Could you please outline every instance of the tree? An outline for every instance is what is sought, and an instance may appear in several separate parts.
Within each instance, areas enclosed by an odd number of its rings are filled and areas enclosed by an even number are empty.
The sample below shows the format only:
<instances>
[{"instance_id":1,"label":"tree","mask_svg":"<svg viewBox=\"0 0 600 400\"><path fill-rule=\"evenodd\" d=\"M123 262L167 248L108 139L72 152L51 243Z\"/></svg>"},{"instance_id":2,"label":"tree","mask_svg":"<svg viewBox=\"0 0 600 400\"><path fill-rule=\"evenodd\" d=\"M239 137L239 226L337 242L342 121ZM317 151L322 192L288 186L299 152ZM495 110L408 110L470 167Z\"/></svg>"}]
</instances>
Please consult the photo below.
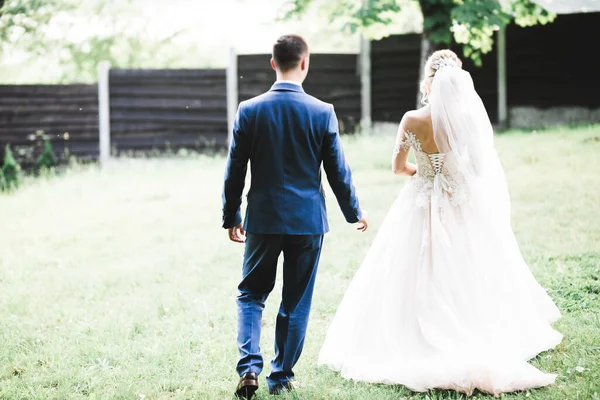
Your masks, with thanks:
<instances>
[{"instance_id":1,"label":"tree","mask_svg":"<svg viewBox=\"0 0 600 400\"><path fill-rule=\"evenodd\" d=\"M23 46L23 41L27 42L24 47L31 51L39 51L44 49L43 45L45 33L44 28L48 26L52 18L62 11L72 10L75 6L72 0L0 0L0 52L3 45L8 44L14 44L18 43Z\"/></svg>"},{"instance_id":2,"label":"tree","mask_svg":"<svg viewBox=\"0 0 600 400\"><path fill-rule=\"evenodd\" d=\"M0 168L0 192L7 190L6 182L5 181L4 174L2 170L2 168Z\"/></svg>"},{"instance_id":3,"label":"tree","mask_svg":"<svg viewBox=\"0 0 600 400\"><path fill-rule=\"evenodd\" d=\"M14 188L15 189L19 186L21 179L21 172L20 167L16 161L12 153L10 146L7 144L5 148L4 162L2 168L3 173L6 187L9 190Z\"/></svg>"},{"instance_id":4,"label":"tree","mask_svg":"<svg viewBox=\"0 0 600 400\"><path fill-rule=\"evenodd\" d=\"M43 145L43 149L36 162L36 166L39 172L45 169L48 170L52 168L56 165L56 159L52 147L51 143L49 139L45 138Z\"/></svg>"},{"instance_id":5,"label":"tree","mask_svg":"<svg viewBox=\"0 0 600 400\"><path fill-rule=\"evenodd\" d=\"M423 34L422 59L426 58L432 51L449 46L453 40L462 45L464 56L472 59L477 65L481 65L481 56L492 49L494 32L504 27L513 20L520 26L530 26L552 22L555 16L531 0L361 0L339 0L333 8L325 3L316 4L321 0L288 0L283 18L290 19L302 15L313 5L324 7L329 14L332 21L341 20L345 29L351 32L377 25L386 25L390 23L394 14L398 13L411 2L418 2L423 16Z\"/></svg>"},{"instance_id":6,"label":"tree","mask_svg":"<svg viewBox=\"0 0 600 400\"><path fill-rule=\"evenodd\" d=\"M0 52L24 54L31 60L47 59L54 64L51 71L55 81L70 82L93 82L96 78L98 62L108 60L114 66L124 68L133 68L150 65L164 67L173 63L176 59L174 54L165 55L166 50L172 48L172 42L181 31L156 39L150 39L145 33L149 27L138 24L133 29L130 19L124 16L135 14L137 9L131 0L98 0L82 2L75 0L0 0ZM82 21L101 21L103 29L91 28L83 34L73 35L69 34L72 30L81 25ZM57 76L56 72L62 72L61 76Z\"/></svg>"}]
</instances>

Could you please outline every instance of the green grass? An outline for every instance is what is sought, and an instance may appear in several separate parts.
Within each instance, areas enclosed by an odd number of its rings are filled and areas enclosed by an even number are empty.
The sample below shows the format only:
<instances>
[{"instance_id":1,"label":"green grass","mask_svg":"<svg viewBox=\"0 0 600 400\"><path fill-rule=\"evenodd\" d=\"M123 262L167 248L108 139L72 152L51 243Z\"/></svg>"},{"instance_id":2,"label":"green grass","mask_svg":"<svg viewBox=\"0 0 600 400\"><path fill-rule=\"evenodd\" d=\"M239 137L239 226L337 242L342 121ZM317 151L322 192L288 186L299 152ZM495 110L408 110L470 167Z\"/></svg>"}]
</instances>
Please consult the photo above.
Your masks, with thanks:
<instances>
[{"instance_id":1,"label":"green grass","mask_svg":"<svg viewBox=\"0 0 600 400\"><path fill-rule=\"evenodd\" d=\"M77 168L56 179L31 181L14 194L0 197L0 399L229 399L237 380L234 368L237 361L235 303L243 247L229 242L220 226L220 190L225 158L198 157L182 159L120 160L104 172L92 167ZM566 337L558 349L538 357L532 363L546 371L560 374L554 387L503 396L512 399L600 399L600 126L535 134L514 133L498 136L497 145L507 173L513 204L513 225L523 252L539 282L547 289L564 314L556 326ZM332 231L326 238L305 350L295 370L303 388L289 399L460 399L465 397L451 392L412 393L401 387L348 382L326 368L316 367L317 355L328 326L348 284L366 252L378 226L406 179L391 175L389 161L394 138L346 138L345 145L362 202L372 217L372 229L363 236L345 223L335 203L329 203ZM268 301L264 322L263 347L267 361L272 357L273 329L281 288L279 284ZM263 380L257 399L270 399ZM490 397L476 393L478 399Z\"/></svg>"}]
</instances>

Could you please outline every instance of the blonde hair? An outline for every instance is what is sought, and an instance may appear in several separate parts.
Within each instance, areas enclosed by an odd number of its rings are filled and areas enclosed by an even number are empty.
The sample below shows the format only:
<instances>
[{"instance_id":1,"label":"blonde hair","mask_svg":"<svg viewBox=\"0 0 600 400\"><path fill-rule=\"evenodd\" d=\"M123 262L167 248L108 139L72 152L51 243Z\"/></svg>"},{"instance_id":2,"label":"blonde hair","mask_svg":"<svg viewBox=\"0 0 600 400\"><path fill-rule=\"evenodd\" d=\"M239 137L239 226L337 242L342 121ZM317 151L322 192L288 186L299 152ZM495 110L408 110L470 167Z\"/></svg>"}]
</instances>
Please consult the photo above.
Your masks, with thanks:
<instances>
[{"instance_id":1,"label":"blonde hair","mask_svg":"<svg viewBox=\"0 0 600 400\"><path fill-rule=\"evenodd\" d=\"M437 71L443 67L448 66L462 68L462 62L458 56L453 51L446 49L436 51L429 57L425 65L424 72L424 78L421 82L420 89L423 96L422 103L427 105L427 100L431 89L431 85Z\"/></svg>"}]
</instances>

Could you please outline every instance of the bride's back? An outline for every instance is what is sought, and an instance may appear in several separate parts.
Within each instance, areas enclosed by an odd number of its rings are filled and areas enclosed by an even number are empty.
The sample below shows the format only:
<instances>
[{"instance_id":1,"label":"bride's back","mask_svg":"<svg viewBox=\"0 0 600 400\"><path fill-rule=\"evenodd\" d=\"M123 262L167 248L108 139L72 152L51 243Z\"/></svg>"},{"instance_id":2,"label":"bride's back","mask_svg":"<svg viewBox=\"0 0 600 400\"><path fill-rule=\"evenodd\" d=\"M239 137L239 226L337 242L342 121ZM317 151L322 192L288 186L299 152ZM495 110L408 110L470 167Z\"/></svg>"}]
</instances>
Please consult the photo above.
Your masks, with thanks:
<instances>
[{"instance_id":1,"label":"bride's back","mask_svg":"<svg viewBox=\"0 0 600 400\"><path fill-rule=\"evenodd\" d=\"M420 109L411 111L406 114L408 130L415 135L421 145L422 151L429 154L433 154L440 153L434 139L433 126L430 107L427 106Z\"/></svg>"}]
</instances>

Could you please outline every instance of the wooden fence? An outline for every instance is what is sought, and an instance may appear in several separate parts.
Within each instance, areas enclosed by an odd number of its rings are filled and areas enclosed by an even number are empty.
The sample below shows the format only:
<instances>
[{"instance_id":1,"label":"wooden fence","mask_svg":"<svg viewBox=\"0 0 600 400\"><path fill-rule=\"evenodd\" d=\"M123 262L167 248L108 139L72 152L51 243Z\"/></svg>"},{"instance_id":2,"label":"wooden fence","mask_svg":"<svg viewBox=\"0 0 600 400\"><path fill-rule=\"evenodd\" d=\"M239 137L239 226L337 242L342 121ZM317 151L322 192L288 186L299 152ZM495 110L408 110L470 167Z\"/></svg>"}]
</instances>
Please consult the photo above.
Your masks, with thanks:
<instances>
[{"instance_id":1,"label":"wooden fence","mask_svg":"<svg viewBox=\"0 0 600 400\"><path fill-rule=\"evenodd\" d=\"M421 49L421 34L407 34L405 35L394 35L371 43L372 120L382 122L399 122L404 113L415 108L420 97L419 80ZM483 100L491 120L497 122L497 74L496 55L495 50L491 53L487 54L483 57L484 68L478 68L469 60L464 60L463 68L470 72L474 80L476 88ZM462 50L454 45L453 50L462 55Z\"/></svg>"},{"instance_id":2,"label":"wooden fence","mask_svg":"<svg viewBox=\"0 0 600 400\"><path fill-rule=\"evenodd\" d=\"M415 34L395 35L371 43L371 98L372 120L379 122L399 122L405 112L415 108L417 101L417 94L419 90L419 70L421 46L421 35Z\"/></svg>"},{"instance_id":3,"label":"wooden fence","mask_svg":"<svg viewBox=\"0 0 600 400\"><path fill-rule=\"evenodd\" d=\"M593 110L600 107L600 98L590 88L600 87L600 75L586 72L595 69L581 60L594 60L586 38L600 23L600 13L580 13L576 14L559 15L554 23L524 28L512 24L506 28L506 78L507 108L512 111L523 107L531 114L531 109L548 110L555 115L555 108ZM420 35L410 34L391 36L371 43L372 101L372 120L398 122L405 112L415 107L419 83ZM496 47L482 57L483 67L477 67L468 59L463 59L461 46L450 46L463 60L463 68L471 73L477 90L485 105L492 122L498 122L498 64ZM558 123L570 123L570 118L567 111L565 116L552 115L552 120ZM544 121L533 120L531 126L545 126ZM509 121L511 126L520 126L521 122ZM584 123L585 117L572 123ZM541 116L550 117L547 113Z\"/></svg>"},{"instance_id":4,"label":"wooden fence","mask_svg":"<svg viewBox=\"0 0 600 400\"><path fill-rule=\"evenodd\" d=\"M333 104L340 123L340 130L346 133L353 132L361 120L361 88L358 54L312 54L310 60L310 69L306 80L303 85L305 91L323 101ZM239 55L237 68L238 76L238 100L242 101L258 95L269 90L275 80L275 74L270 65L271 54L263 54L259 55Z\"/></svg>"},{"instance_id":5,"label":"wooden fence","mask_svg":"<svg viewBox=\"0 0 600 400\"><path fill-rule=\"evenodd\" d=\"M530 106L538 108L546 108L564 106L600 107L600 98L594 89L600 87L600 76L597 72L595 51L588 40L590 32L597 31L600 21L600 13L580 13L582 14L559 15L552 24L523 28L513 25L508 28L506 33L507 49L507 94L509 106Z\"/></svg>"},{"instance_id":6,"label":"wooden fence","mask_svg":"<svg viewBox=\"0 0 600 400\"><path fill-rule=\"evenodd\" d=\"M110 71L110 99L111 145L117 152L130 150L163 149L170 147L203 148L207 146L224 146L227 142L227 109L226 74L224 69L130 70L115 69Z\"/></svg>"},{"instance_id":7,"label":"wooden fence","mask_svg":"<svg viewBox=\"0 0 600 400\"><path fill-rule=\"evenodd\" d=\"M183 147L200 149L209 146L225 146L227 142L226 70L129 70L113 69L109 76L111 139L112 152L173 148ZM36 132L42 130L50 139L57 155L68 153L76 156L97 157L99 153L98 131L98 85L77 85L0 85L0 146L10 143L15 148L27 149L33 145Z\"/></svg>"},{"instance_id":8,"label":"wooden fence","mask_svg":"<svg viewBox=\"0 0 600 400\"><path fill-rule=\"evenodd\" d=\"M484 104L489 117L492 123L498 123L498 76L497 53L495 46L490 53L482 55L482 67L478 67L470 59L463 57L463 51L461 47L456 44L451 47L463 61L463 69L467 70L471 75L476 89ZM494 39L497 43L497 38Z\"/></svg>"},{"instance_id":9,"label":"wooden fence","mask_svg":"<svg viewBox=\"0 0 600 400\"><path fill-rule=\"evenodd\" d=\"M36 132L42 130L51 140L57 154L63 154L67 149L69 153L77 155L85 155L98 152L98 98L96 85L1 85L0 90L0 145L3 153L4 145L8 143L16 147L27 147L32 145Z\"/></svg>"},{"instance_id":10,"label":"wooden fence","mask_svg":"<svg viewBox=\"0 0 600 400\"><path fill-rule=\"evenodd\" d=\"M110 70L109 81L111 144L114 152L173 147L201 148L208 145L224 146L227 142L227 75L225 70L116 70ZM511 25L506 30L507 105L511 114L516 109L541 109L553 114L556 107L576 107L592 110L600 105L600 99L591 89L600 85L600 78L594 72L593 61L577 62L583 60L594 60L585 38L600 22L600 13L560 15L553 24L524 28ZM0 85L0 153L7 142L16 147L32 147L36 131L42 130L50 137L57 154L65 152L79 156L98 157L98 85ZM391 36L371 43L371 120L398 122L404 113L416 106L419 83L420 34ZM304 85L306 92L335 105L342 131L353 132L361 118L361 81L358 54L312 54L309 74ZM270 54L241 55L236 58L238 102L267 91L275 80L275 74L269 64ZM465 60L464 68L471 72L477 89L493 122L498 120L498 88L497 53L496 49L484 56L482 69ZM541 125L542 121L534 120L531 125ZM462 49L454 47L460 56Z\"/></svg>"}]
</instances>

